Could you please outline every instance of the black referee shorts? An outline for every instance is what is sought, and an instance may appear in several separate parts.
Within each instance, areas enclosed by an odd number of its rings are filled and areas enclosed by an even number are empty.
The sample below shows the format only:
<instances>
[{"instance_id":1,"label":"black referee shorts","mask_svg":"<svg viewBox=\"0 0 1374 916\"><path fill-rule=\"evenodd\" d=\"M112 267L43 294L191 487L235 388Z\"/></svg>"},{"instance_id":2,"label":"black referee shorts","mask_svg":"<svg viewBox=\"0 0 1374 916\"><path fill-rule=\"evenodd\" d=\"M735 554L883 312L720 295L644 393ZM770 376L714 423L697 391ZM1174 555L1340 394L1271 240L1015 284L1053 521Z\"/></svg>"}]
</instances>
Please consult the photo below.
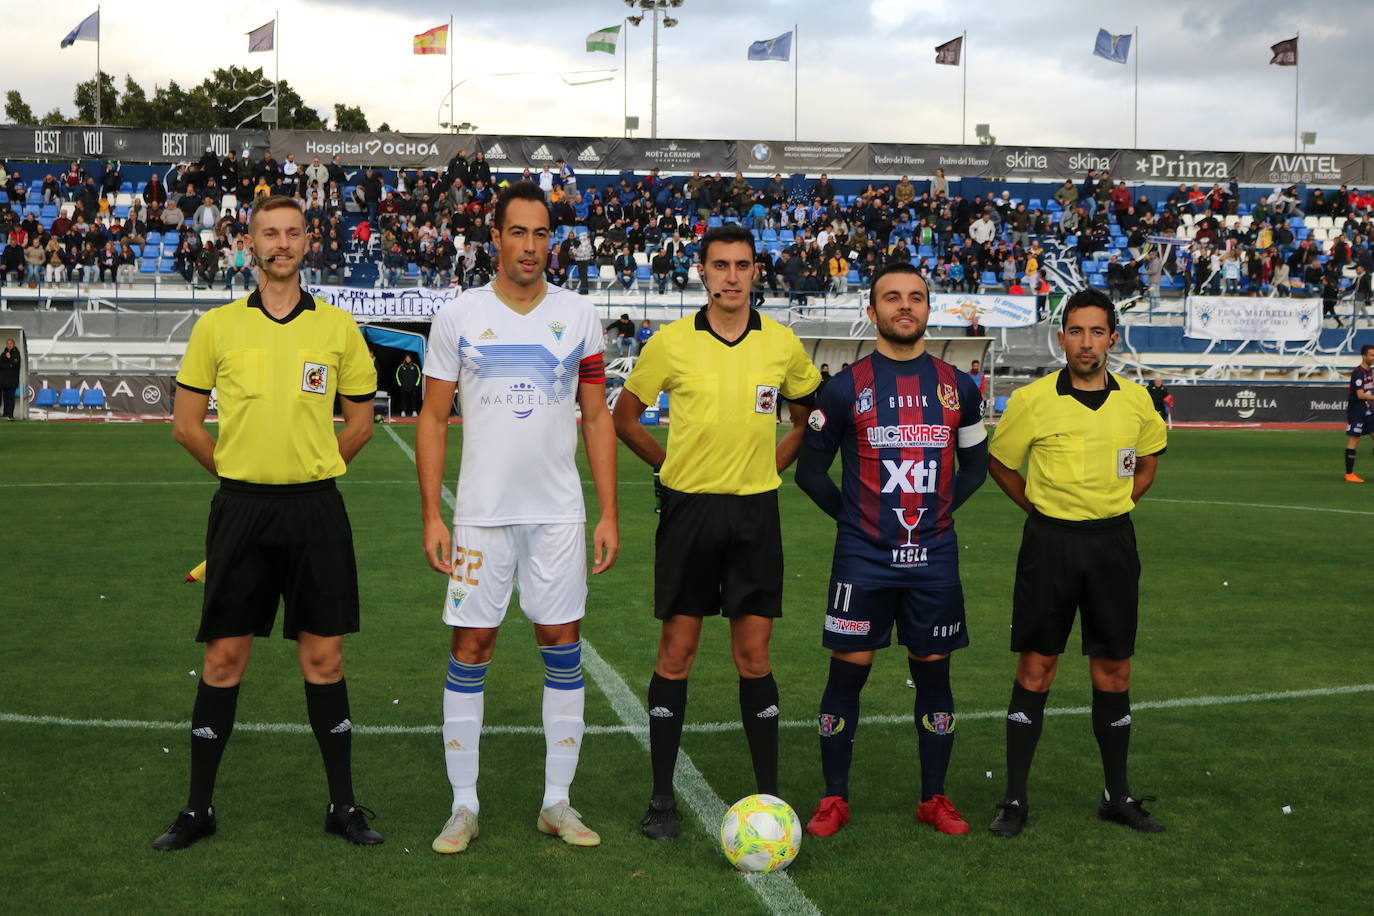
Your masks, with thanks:
<instances>
[{"instance_id":1,"label":"black referee shorts","mask_svg":"<svg viewBox=\"0 0 1374 916\"><path fill-rule=\"evenodd\" d=\"M1133 526L1129 515L1083 522L1068 522L1033 513L1025 520L1014 589L1011 647L1013 652L1031 651L1046 655L1061 655L1066 648L1076 612L1081 611L1082 654L1095 658L1126 659L1133 655L1138 616L1138 588L1140 568Z\"/></svg>"},{"instance_id":2,"label":"black referee shorts","mask_svg":"<svg viewBox=\"0 0 1374 916\"><path fill-rule=\"evenodd\" d=\"M665 488L656 536L655 579L655 616L663 621L675 614L706 616L721 614L730 619L745 614L767 617L781 617L783 564L777 490L748 495L685 493Z\"/></svg>"},{"instance_id":3,"label":"black referee shorts","mask_svg":"<svg viewBox=\"0 0 1374 916\"><path fill-rule=\"evenodd\" d=\"M294 639L303 631L325 637L357 632L360 618L356 567L351 529L342 498L333 479L291 485L262 485L223 479L211 505L206 541L207 575L200 627L196 639L201 642L226 636L271 636L280 599L285 601L284 637Z\"/></svg>"}]
</instances>

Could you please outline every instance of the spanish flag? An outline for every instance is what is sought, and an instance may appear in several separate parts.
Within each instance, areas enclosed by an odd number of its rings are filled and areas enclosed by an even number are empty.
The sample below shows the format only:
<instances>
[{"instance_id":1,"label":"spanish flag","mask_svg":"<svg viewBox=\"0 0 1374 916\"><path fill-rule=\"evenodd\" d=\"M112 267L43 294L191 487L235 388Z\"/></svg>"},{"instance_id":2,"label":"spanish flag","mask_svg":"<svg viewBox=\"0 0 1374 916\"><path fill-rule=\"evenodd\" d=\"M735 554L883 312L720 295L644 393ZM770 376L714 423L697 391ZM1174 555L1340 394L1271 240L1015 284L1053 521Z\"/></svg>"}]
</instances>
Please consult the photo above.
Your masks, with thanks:
<instances>
[{"instance_id":1,"label":"spanish flag","mask_svg":"<svg viewBox=\"0 0 1374 916\"><path fill-rule=\"evenodd\" d=\"M443 25L425 32L415 35L413 39L413 46L414 54L446 54L449 25Z\"/></svg>"}]
</instances>

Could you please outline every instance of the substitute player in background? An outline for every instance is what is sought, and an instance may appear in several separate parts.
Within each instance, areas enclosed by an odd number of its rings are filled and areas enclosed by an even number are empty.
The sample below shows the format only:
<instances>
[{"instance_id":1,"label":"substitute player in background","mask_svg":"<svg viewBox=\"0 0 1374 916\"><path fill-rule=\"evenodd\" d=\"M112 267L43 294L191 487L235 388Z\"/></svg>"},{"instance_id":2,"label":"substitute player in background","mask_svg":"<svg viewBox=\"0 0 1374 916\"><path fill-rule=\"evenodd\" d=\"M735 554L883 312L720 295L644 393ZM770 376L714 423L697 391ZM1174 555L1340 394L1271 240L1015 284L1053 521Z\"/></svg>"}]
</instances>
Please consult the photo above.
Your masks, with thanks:
<instances>
[{"instance_id":1,"label":"substitute player in background","mask_svg":"<svg viewBox=\"0 0 1374 916\"><path fill-rule=\"evenodd\" d=\"M1078 611L1081 615L1082 652L1087 655L1093 688L1092 721L1106 781L1098 816L1150 834L1164 829L1131 794L1126 771L1132 719L1128 685L1137 627L1140 566L1130 512L1154 482L1159 454L1165 451L1167 432L1145 389L1106 371L1107 354L1117 342L1115 305L1103 292L1087 289L1073 294L1064 304L1059 342L1068 366L1013 393L990 446L990 475L1015 503L1028 513L1017 565L1013 603L1011 648L1019 657L1007 719L1007 787L991 832L1008 838L1019 833L1027 822L1027 778L1043 724L1047 696ZM1018 470L1029 455L1029 472L1024 478Z\"/></svg>"},{"instance_id":2,"label":"substitute player in background","mask_svg":"<svg viewBox=\"0 0 1374 916\"><path fill-rule=\"evenodd\" d=\"M951 651L969 645L952 513L986 480L987 442L979 387L970 376L927 354L925 336L930 309L928 284L913 266L904 262L887 265L873 279L867 316L877 327L876 351L845 369L825 387L809 419L796 474L797 483L838 525L822 642L832 653L827 683L820 702L819 733L825 792L806 829L817 836L832 836L849 820L848 779L861 696L877 650L889 646L894 625L905 648L916 693L914 714L921 768L921 799L916 818L947 834L967 834L968 826L943 791L957 723L949 673ZM828 472L837 451L842 455L842 487L836 487Z\"/></svg>"},{"instance_id":3,"label":"substitute player in background","mask_svg":"<svg viewBox=\"0 0 1374 916\"><path fill-rule=\"evenodd\" d=\"M217 769L234 724L239 687L255 637L271 635L279 600L285 600L284 636L296 640L309 719L324 760L330 798L324 828L362 846L383 843L354 802L351 769L351 718L343 672L342 635L359 630L359 602L355 559L348 517L335 481L371 436L375 372L357 324L349 314L308 295L300 286L298 272L306 248L303 212L290 197L273 197L255 205L248 230L258 265L258 289L243 299L210 310L195 323L178 376L173 422L173 437L221 483L211 505L206 541L208 573L197 640L205 643L204 661L191 721L191 786L186 806L153 846L159 850L183 849L217 829L212 798ZM217 392L218 441L204 426L212 388ZM335 437L332 408L339 394L345 428Z\"/></svg>"},{"instance_id":4,"label":"substitute player in background","mask_svg":"<svg viewBox=\"0 0 1374 916\"><path fill-rule=\"evenodd\" d=\"M425 398L417 426L417 469L421 493L424 553L431 568L450 575L442 619L453 628L443 703L443 741L453 800L451 816L431 846L441 854L461 853L478 834L478 749L483 717L485 676L512 591L518 581L521 609L532 622L546 670L542 704L546 749L544 794L536 828L576 846L597 846L600 840L568 803L583 737L585 696L579 631L587 594L583 491L575 462L578 409L601 514L594 533L595 575L610 568L618 553L615 432L604 397L603 336L596 313L583 297L544 282L551 222L542 190L529 181L502 189L494 210L493 239L499 248L499 273L492 283L469 291L439 309L431 329ZM460 391L464 423L462 456L452 534L440 508L449 415L456 387Z\"/></svg>"},{"instance_id":5,"label":"substitute player in background","mask_svg":"<svg viewBox=\"0 0 1374 916\"><path fill-rule=\"evenodd\" d=\"M781 615L783 561L777 495L779 473L794 461L820 376L793 332L749 307L755 267L753 237L749 231L733 224L706 231L700 246L701 271L709 302L696 313L663 327L647 342L614 408L616 431L629 448L653 468L663 504L656 535L654 615L662 622L657 661L648 692L653 790L641 831L650 839L672 839L680 832L672 780L685 716L688 677L698 648L703 618L720 613L730 620L732 654L739 674L740 711L759 793L777 795L779 697L768 654L773 619ZM639 424L640 415L663 391L670 393L672 421L666 450ZM788 399L793 428L777 441L775 411L780 396Z\"/></svg>"},{"instance_id":6,"label":"substitute player in background","mask_svg":"<svg viewBox=\"0 0 1374 916\"><path fill-rule=\"evenodd\" d=\"M1352 370L1348 388L1347 421L1347 441L1345 453L1345 482L1364 483L1354 472L1359 437L1366 435L1374 437L1374 344L1366 344L1361 347L1361 364Z\"/></svg>"}]
</instances>

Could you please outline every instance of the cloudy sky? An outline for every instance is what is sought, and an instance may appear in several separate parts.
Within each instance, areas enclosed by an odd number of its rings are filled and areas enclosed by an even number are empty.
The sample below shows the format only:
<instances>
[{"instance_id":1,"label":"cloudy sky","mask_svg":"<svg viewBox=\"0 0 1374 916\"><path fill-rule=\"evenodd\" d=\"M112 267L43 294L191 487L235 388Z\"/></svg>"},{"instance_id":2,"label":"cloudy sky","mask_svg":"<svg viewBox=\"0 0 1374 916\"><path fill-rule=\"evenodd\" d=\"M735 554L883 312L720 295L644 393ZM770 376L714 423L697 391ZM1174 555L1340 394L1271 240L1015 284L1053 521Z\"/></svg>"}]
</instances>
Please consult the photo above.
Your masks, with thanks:
<instances>
[{"instance_id":1,"label":"cloudy sky","mask_svg":"<svg viewBox=\"0 0 1374 916\"><path fill-rule=\"evenodd\" d=\"M933 46L967 30L967 138L984 121L1001 143L1066 146L1131 146L1134 62L1123 67L1090 54L1098 27L1120 34L1139 26L1139 147L1282 151L1293 146L1294 69L1268 65L1270 44L1301 32L1300 130L1317 132L1316 152L1374 152L1374 81L1369 80L1367 37L1374 32L1374 3L1368 1L1166 0L1130 5L1089 0L969 3L965 0L758 0L685 0L674 29L660 31L658 133L662 137L789 139L793 122L793 64L746 61L748 43L799 27L800 138L945 143L961 140L961 69L933 64ZM402 10L383 9L372 0L288 0L188 6L185 0L103 0L102 68L121 83L128 72L148 90L171 79L194 85L218 66L273 66L273 54L247 54L247 31L272 19L280 7L280 72L312 106L330 114L336 101L361 106L374 127L384 120L397 130L435 132L449 85L449 58L411 54L411 35L454 19L456 120L476 123L481 133L620 135L625 94L647 137L650 117L650 32L647 24L629 30L628 81L620 79L621 57L585 52L587 33L618 23L627 12L623 0L526 0L516 3L457 0L409 0ZM59 40L95 7L93 0L46 0L41 13L8 14L0 91L17 88L37 114L56 106L71 114L73 84L95 71L95 44L82 42L60 51ZM601 67L615 68L612 81L568 87L555 73ZM506 71L540 71L536 76L492 77Z\"/></svg>"}]
</instances>

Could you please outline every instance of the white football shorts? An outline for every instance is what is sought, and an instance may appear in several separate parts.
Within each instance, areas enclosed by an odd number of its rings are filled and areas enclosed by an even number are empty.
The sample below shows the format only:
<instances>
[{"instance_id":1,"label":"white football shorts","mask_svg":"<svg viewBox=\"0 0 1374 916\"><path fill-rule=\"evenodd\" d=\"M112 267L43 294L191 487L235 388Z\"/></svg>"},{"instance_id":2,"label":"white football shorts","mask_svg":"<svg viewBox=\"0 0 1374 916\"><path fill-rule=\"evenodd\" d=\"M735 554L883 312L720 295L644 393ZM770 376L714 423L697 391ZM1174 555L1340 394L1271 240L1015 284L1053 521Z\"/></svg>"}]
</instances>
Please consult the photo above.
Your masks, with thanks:
<instances>
[{"instance_id":1,"label":"white football shorts","mask_svg":"<svg viewBox=\"0 0 1374 916\"><path fill-rule=\"evenodd\" d=\"M447 625L475 628L497 628L503 622L518 575L520 608L533 624L559 625L583 618L587 591L586 549L583 523L529 524L489 527L453 526L452 570L444 603L443 620Z\"/></svg>"}]
</instances>

